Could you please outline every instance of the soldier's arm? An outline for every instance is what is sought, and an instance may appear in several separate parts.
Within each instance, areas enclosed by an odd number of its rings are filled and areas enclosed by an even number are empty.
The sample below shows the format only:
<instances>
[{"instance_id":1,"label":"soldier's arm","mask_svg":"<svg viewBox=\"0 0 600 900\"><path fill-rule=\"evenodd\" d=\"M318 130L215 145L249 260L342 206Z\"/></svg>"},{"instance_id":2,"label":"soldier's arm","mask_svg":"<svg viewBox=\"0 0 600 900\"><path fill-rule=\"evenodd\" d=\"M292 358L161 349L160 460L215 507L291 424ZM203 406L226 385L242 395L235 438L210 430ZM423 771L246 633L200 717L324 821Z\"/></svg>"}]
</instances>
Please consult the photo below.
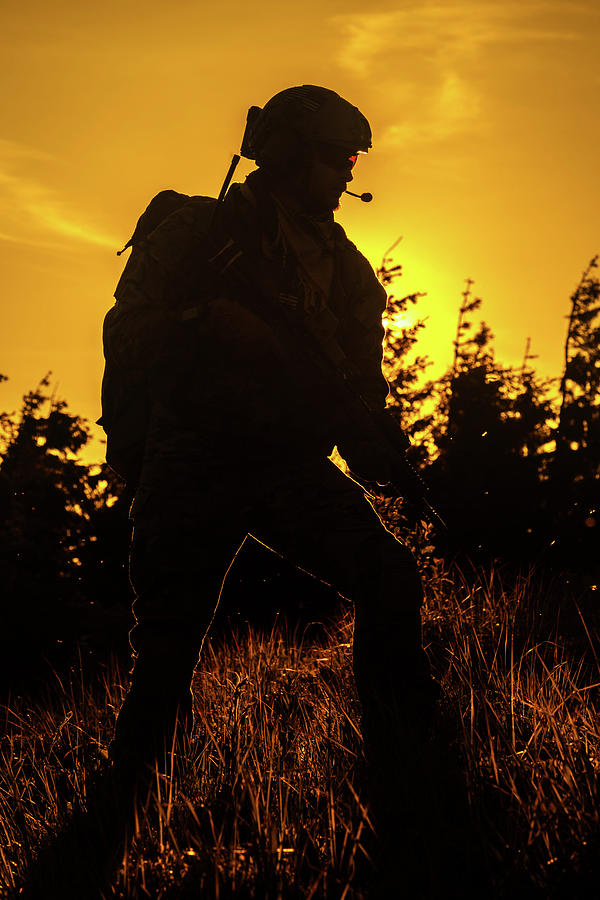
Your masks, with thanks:
<instances>
[{"instance_id":1,"label":"soldier's arm","mask_svg":"<svg viewBox=\"0 0 600 900\"><path fill-rule=\"evenodd\" d=\"M386 308L387 296L373 269L365 257L349 241L342 258L343 268L342 276L346 302L344 329L345 350L353 369L357 374L355 387L373 410L384 410L389 388L382 371L384 328L382 322L382 315Z\"/></svg>"}]
</instances>

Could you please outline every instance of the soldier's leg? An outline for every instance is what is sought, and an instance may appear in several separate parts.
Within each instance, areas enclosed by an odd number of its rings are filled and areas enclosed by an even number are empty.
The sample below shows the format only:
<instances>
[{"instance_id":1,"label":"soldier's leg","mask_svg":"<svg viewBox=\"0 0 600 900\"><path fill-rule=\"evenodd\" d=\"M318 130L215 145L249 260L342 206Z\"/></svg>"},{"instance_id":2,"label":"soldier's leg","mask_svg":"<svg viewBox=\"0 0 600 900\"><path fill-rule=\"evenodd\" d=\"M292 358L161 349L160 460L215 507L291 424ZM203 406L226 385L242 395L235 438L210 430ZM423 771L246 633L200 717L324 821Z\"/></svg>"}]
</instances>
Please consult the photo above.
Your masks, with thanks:
<instances>
[{"instance_id":1,"label":"soldier's leg","mask_svg":"<svg viewBox=\"0 0 600 900\"><path fill-rule=\"evenodd\" d=\"M203 508L200 497L177 501L143 493L134 504L134 526L130 563L130 577L135 592L134 611L136 623L130 635L134 658L131 686L118 718L111 753L114 760L135 766L160 756L172 740L177 725L185 730L191 727L193 716L191 681L204 638L212 620L225 574L244 536L233 537L231 531L224 528L223 517L212 516Z\"/></svg>"},{"instance_id":2,"label":"soldier's leg","mask_svg":"<svg viewBox=\"0 0 600 900\"><path fill-rule=\"evenodd\" d=\"M367 737L379 741L389 728L391 715L404 717L415 731L423 732L431 715L437 692L422 645L421 626L422 585L415 561L410 551L387 530L357 484L346 477L328 460L300 466L274 480L269 503L257 528L257 537L294 562L337 588L341 593L355 602L355 625L353 661L357 688L363 709L363 721Z\"/></svg>"},{"instance_id":3,"label":"soldier's leg","mask_svg":"<svg viewBox=\"0 0 600 900\"><path fill-rule=\"evenodd\" d=\"M386 529L358 485L347 478L327 460L320 464L299 466L282 477L272 493L270 505L260 525L259 538L303 568L323 579L355 602L353 661L356 684L362 709L362 731L366 750L368 795L378 838L375 854L377 874L385 898L399 895L398 881L410 896L423 896L407 886L414 884L421 888L429 868L422 786L432 774L426 772L430 744L424 740L436 706L437 692L422 645L420 612L423 598L422 584L412 553Z\"/></svg>"}]
</instances>

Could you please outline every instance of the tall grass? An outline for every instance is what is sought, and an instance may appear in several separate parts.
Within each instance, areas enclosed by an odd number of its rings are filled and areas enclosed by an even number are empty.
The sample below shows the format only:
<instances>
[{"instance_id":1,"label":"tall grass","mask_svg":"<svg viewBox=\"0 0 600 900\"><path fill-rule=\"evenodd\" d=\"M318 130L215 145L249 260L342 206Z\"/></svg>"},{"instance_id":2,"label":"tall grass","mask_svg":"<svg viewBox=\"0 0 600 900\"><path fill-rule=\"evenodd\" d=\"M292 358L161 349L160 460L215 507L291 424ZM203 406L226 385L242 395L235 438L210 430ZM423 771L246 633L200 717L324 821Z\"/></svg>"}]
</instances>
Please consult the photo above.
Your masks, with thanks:
<instances>
[{"instance_id":1,"label":"tall grass","mask_svg":"<svg viewBox=\"0 0 600 900\"><path fill-rule=\"evenodd\" d=\"M196 727L172 778L156 775L153 799L139 804L134 834L120 852L101 897L153 897L366 898L376 846L366 792L358 709L351 672L352 617L344 611L320 640L288 632L280 623L267 635L246 627L207 644L195 678ZM468 576L433 568L423 622L433 664L444 689L438 745L452 741L465 786L487 896L592 896L599 817L598 665L591 652L586 656L563 640L548 614L548 596L526 578L506 589L495 574ZM15 895L40 846L47 845L40 896L51 897L66 868L90 868L82 857L66 861L57 849L74 809L85 809L97 773L103 769L115 717L126 690L126 676L115 663L90 681L75 669L67 682L56 677L44 702L13 698L6 707L0 779L0 872L5 896ZM402 871L396 896L402 897ZM446 872L448 889L455 875Z\"/></svg>"}]
</instances>

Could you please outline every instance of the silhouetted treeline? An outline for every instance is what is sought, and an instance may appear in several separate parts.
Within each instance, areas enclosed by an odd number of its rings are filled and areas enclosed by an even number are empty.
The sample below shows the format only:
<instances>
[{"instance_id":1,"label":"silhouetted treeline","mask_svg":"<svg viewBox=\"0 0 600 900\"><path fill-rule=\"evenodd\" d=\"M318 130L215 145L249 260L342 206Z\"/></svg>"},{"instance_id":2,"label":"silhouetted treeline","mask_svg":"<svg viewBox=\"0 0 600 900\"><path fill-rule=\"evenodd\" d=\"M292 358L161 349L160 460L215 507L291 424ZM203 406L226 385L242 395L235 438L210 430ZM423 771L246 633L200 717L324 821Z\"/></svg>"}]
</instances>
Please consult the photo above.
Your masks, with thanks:
<instances>
[{"instance_id":1,"label":"silhouetted treeline","mask_svg":"<svg viewBox=\"0 0 600 900\"><path fill-rule=\"evenodd\" d=\"M600 505L600 286L594 257L570 299L563 370L550 380L537 376L528 338L521 367L506 367L496 360L491 327L473 319L481 304L468 281L459 306L452 364L440 378L427 380L428 358L417 351L423 320L407 328L389 328L385 363L394 413L413 440L412 461L421 469L450 528L449 536L427 535L433 553L447 558L498 559L519 566L533 564L558 571L580 571L590 588L597 583L600 554L598 515ZM127 575L130 494L106 466L83 464L80 452L90 438L86 423L52 395L48 375L23 400L20 412L0 414L0 574L3 591L3 622L0 663L9 670L20 660L75 638L81 643L103 630L113 635L115 618L119 620L119 635L126 635L131 596ZM232 609L250 596L254 612L287 603L296 607L312 596L316 610L331 608L333 593L250 541L229 577L225 598ZM388 324L425 295L390 298ZM378 274L388 290L402 270L386 255ZM384 490L380 502L385 510L387 502Z\"/></svg>"},{"instance_id":2,"label":"silhouetted treeline","mask_svg":"<svg viewBox=\"0 0 600 900\"><path fill-rule=\"evenodd\" d=\"M451 531L441 544L446 554L467 555L480 561L494 559L588 572L594 584L600 561L599 519L600 491L600 283L596 273L597 257L590 262L570 300L563 371L554 378L539 378L532 364L531 341L528 337L521 366L507 368L495 359L492 330L484 320L476 324L473 317L483 302L472 294L472 281L468 280L459 308L452 363L446 373L436 380L422 383L428 359L409 355L424 323L419 321L389 340L386 368L391 384L391 401L399 419L414 441L414 461L421 467ZM392 319L417 300L419 295L390 300L388 318ZM379 275L388 286L400 272L385 258Z\"/></svg>"},{"instance_id":3,"label":"silhouetted treeline","mask_svg":"<svg viewBox=\"0 0 600 900\"><path fill-rule=\"evenodd\" d=\"M98 609L108 623L111 607L128 594L127 565L128 525L122 486L106 466L89 466L81 461L80 452L90 438L85 420L69 412L66 403L53 397L48 373L35 389L24 396L20 412L0 415L0 574L2 586L2 629L0 633L0 674L17 684L20 674L30 674L31 667L50 651L55 659L63 648L85 638L88 627L98 630Z\"/></svg>"}]
</instances>

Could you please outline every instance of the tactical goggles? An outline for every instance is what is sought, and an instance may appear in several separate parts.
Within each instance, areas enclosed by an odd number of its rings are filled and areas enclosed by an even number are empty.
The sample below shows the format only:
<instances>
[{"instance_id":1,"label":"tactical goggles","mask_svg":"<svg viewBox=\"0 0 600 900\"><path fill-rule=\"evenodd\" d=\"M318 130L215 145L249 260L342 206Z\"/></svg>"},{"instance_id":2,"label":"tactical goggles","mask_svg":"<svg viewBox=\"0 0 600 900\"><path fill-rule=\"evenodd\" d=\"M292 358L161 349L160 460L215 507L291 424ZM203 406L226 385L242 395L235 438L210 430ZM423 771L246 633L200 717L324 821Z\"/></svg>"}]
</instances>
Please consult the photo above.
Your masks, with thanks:
<instances>
[{"instance_id":1,"label":"tactical goggles","mask_svg":"<svg viewBox=\"0 0 600 900\"><path fill-rule=\"evenodd\" d=\"M338 170L353 169L358 159L358 153L354 154L348 154L348 152L341 148L331 144L322 144L316 144L316 153L320 161L333 168Z\"/></svg>"}]
</instances>

